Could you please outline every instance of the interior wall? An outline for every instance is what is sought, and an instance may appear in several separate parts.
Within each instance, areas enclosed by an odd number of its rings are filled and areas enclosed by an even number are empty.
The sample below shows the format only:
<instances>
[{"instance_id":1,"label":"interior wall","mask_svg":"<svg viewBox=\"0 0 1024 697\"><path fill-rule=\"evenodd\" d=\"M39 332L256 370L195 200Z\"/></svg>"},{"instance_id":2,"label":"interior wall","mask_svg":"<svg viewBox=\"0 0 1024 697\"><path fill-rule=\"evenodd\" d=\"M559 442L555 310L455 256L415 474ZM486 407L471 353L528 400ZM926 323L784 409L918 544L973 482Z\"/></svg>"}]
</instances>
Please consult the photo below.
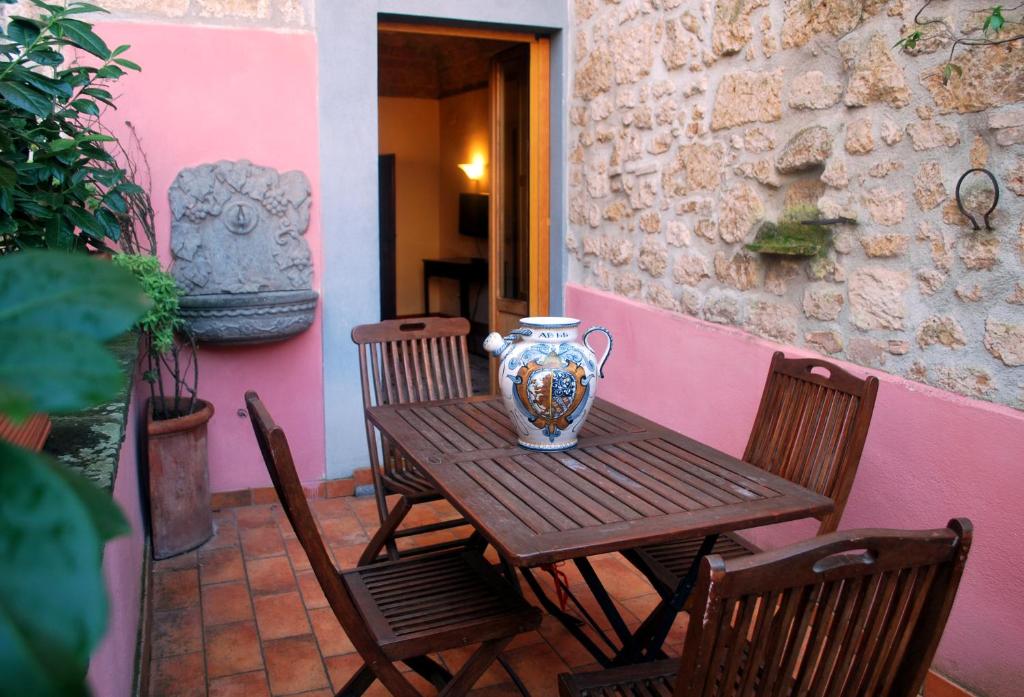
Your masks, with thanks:
<instances>
[{"instance_id":1,"label":"interior wall","mask_svg":"<svg viewBox=\"0 0 1024 697\"><path fill-rule=\"evenodd\" d=\"M439 128L440 100L382 97L378 99L379 121L379 153L396 155L396 308L399 315L420 314L423 310L423 259L439 257L441 242L438 208L441 198L438 175L440 158Z\"/></svg>"},{"instance_id":2,"label":"interior wall","mask_svg":"<svg viewBox=\"0 0 1024 697\"><path fill-rule=\"evenodd\" d=\"M458 231L458 193L490 193L490 138L489 89L483 88L440 99L440 161L439 174L440 192L439 207L440 229L440 256L445 257L488 257L488 239L460 235ZM476 186L459 168L457 164L471 162L476 155L481 156L486 164L483 177ZM448 314L459 314L457 287L452 281L443 292L441 309ZM475 308L474 320L487 322L486 289L481 295L481 302L475 304L476 290L471 290L470 308Z\"/></svg>"}]
</instances>

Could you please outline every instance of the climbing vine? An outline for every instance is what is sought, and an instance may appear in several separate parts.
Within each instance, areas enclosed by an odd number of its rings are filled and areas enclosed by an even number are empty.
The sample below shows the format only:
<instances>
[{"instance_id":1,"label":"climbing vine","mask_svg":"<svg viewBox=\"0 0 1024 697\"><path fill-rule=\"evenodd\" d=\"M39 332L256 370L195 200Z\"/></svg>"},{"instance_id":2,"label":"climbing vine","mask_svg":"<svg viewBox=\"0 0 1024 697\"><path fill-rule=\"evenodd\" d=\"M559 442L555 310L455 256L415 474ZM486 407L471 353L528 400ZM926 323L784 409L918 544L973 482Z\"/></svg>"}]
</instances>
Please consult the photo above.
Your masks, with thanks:
<instances>
[{"instance_id":1,"label":"climbing vine","mask_svg":"<svg viewBox=\"0 0 1024 697\"><path fill-rule=\"evenodd\" d=\"M922 15L933 0L926 0L914 17L915 25L922 28L934 25L940 25L942 30L952 41L948 58L943 68L943 84L947 84L954 73L959 77L963 74L962 68L954 62L954 55L959 47L992 46L1010 44L1024 40L1024 34L1020 33L1003 36L1004 29L1008 23L1005 13L1013 12L1024 7L1024 2L1008 9L999 4L991 8L980 26L957 35L943 19L933 18L922 19ZM894 46L906 51L913 51L925 37L922 29L917 29L899 40ZM1015 24L1024 24L1024 17L1019 22L1009 22ZM982 36L976 35L979 30Z\"/></svg>"}]
</instances>

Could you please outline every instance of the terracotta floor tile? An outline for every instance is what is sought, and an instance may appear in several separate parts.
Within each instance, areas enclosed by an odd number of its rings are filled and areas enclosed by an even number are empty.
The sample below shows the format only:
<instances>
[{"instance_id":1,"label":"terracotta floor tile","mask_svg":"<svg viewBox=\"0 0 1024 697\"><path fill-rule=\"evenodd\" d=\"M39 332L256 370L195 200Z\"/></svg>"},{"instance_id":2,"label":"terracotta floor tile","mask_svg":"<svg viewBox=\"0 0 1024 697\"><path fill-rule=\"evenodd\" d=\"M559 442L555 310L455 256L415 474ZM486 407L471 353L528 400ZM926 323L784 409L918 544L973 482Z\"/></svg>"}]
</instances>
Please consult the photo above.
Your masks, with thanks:
<instances>
[{"instance_id":1,"label":"terracotta floor tile","mask_svg":"<svg viewBox=\"0 0 1024 697\"><path fill-rule=\"evenodd\" d=\"M149 697L206 697L206 684L203 657L201 651L188 654L158 659L154 662L150 676Z\"/></svg>"},{"instance_id":2,"label":"terracotta floor tile","mask_svg":"<svg viewBox=\"0 0 1024 697\"><path fill-rule=\"evenodd\" d=\"M233 582L219 585L204 586L202 591L203 607L203 620L204 626L232 623L253 618L251 602L248 589L244 583Z\"/></svg>"},{"instance_id":3,"label":"terracotta floor tile","mask_svg":"<svg viewBox=\"0 0 1024 697\"><path fill-rule=\"evenodd\" d=\"M570 672L569 668L547 643L533 645L514 651L505 653L505 657L518 675L533 697L554 697L558 696L557 675L564 672Z\"/></svg>"},{"instance_id":4,"label":"terracotta floor tile","mask_svg":"<svg viewBox=\"0 0 1024 697\"><path fill-rule=\"evenodd\" d=\"M628 562L617 555L606 555L593 559L591 563L601 581L611 596L618 601L651 593L652 587L649 581Z\"/></svg>"},{"instance_id":5,"label":"terracotta floor tile","mask_svg":"<svg viewBox=\"0 0 1024 697\"><path fill-rule=\"evenodd\" d=\"M400 551L418 547L423 547L452 541L459 537L455 532L447 530L435 531L397 539L397 547Z\"/></svg>"},{"instance_id":6,"label":"terracotta floor tile","mask_svg":"<svg viewBox=\"0 0 1024 697\"><path fill-rule=\"evenodd\" d=\"M248 621L229 625L223 625L207 628L206 633L206 648L207 670L211 678L226 676L263 669L263 661L255 622Z\"/></svg>"},{"instance_id":7,"label":"terracotta floor tile","mask_svg":"<svg viewBox=\"0 0 1024 697\"><path fill-rule=\"evenodd\" d=\"M332 688L338 692L345 684L362 666L365 663L359 654L352 653L348 654L324 658L324 662L327 668Z\"/></svg>"},{"instance_id":8,"label":"terracotta floor tile","mask_svg":"<svg viewBox=\"0 0 1024 697\"><path fill-rule=\"evenodd\" d=\"M210 681L208 697L269 697L270 693L265 672L261 670L255 672L247 673L214 679Z\"/></svg>"},{"instance_id":9,"label":"terracotta floor tile","mask_svg":"<svg viewBox=\"0 0 1024 697\"><path fill-rule=\"evenodd\" d=\"M238 546L239 542L238 530L232 514L229 512L220 512L228 515L215 516L214 523L214 534L212 538L204 544L202 549L212 549L235 546Z\"/></svg>"},{"instance_id":10,"label":"terracotta floor tile","mask_svg":"<svg viewBox=\"0 0 1024 697\"><path fill-rule=\"evenodd\" d=\"M470 697L521 697L521 693L518 690L511 682L507 682L500 685L490 686L474 689L469 692Z\"/></svg>"},{"instance_id":11,"label":"terracotta floor tile","mask_svg":"<svg viewBox=\"0 0 1024 697\"><path fill-rule=\"evenodd\" d=\"M285 592L296 589L296 581L287 555L248 560L246 566L250 588L254 596L264 594Z\"/></svg>"},{"instance_id":12,"label":"terracotta floor tile","mask_svg":"<svg viewBox=\"0 0 1024 697\"><path fill-rule=\"evenodd\" d=\"M275 506L269 505L255 505L235 509L235 518L240 529L262 527L276 522L275 515Z\"/></svg>"},{"instance_id":13,"label":"terracotta floor tile","mask_svg":"<svg viewBox=\"0 0 1024 697\"><path fill-rule=\"evenodd\" d=\"M355 648L342 628L334 612L329 608L310 609L308 613L322 656L331 656L354 652Z\"/></svg>"},{"instance_id":14,"label":"terracotta floor tile","mask_svg":"<svg viewBox=\"0 0 1024 697\"><path fill-rule=\"evenodd\" d=\"M200 609L198 605L190 607L171 610L153 611L153 622L152 649L154 657L164 657L202 651L203 645Z\"/></svg>"},{"instance_id":15,"label":"terracotta floor tile","mask_svg":"<svg viewBox=\"0 0 1024 697\"><path fill-rule=\"evenodd\" d=\"M571 590L584 608L602 629L611 629L611 624L594 597L590 593L586 585L573 587ZM621 602L613 600L615 606L627 624L637 622L636 616ZM583 615L570 600L567 606L567 612L583 620ZM539 607L539 602L531 599L532 604ZM550 592L549 597L555 601L555 595Z\"/></svg>"},{"instance_id":16,"label":"terracotta floor tile","mask_svg":"<svg viewBox=\"0 0 1024 697\"><path fill-rule=\"evenodd\" d=\"M476 644L446 651L442 653L443 662L453 675L459 670L477 649ZM510 678L508 674L500 664L495 661L473 686L479 688L509 682Z\"/></svg>"},{"instance_id":17,"label":"terracotta floor tile","mask_svg":"<svg viewBox=\"0 0 1024 697\"><path fill-rule=\"evenodd\" d=\"M311 507L315 514L318 518L349 517L355 516L353 512L344 498L328 498L324 499L316 499L311 502Z\"/></svg>"},{"instance_id":18,"label":"terracotta floor tile","mask_svg":"<svg viewBox=\"0 0 1024 697\"><path fill-rule=\"evenodd\" d=\"M322 661L316 647L316 643L312 635L301 636L270 641L263 644L272 695L284 695L323 688L328 686L327 678L325 674Z\"/></svg>"},{"instance_id":19,"label":"terracotta floor tile","mask_svg":"<svg viewBox=\"0 0 1024 697\"><path fill-rule=\"evenodd\" d=\"M203 549L199 554L200 585L205 585L233 581L244 580L244 570L241 552L237 547L222 547L224 548Z\"/></svg>"},{"instance_id":20,"label":"terracotta floor tile","mask_svg":"<svg viewBox=\"0 0 1024 697\"><path fill-rule=\"evenodd\" d=\"M365 524L376 525L379 523L379 519L376 500L374 496L359 496L346 500L349 509L353 513Z\"/></svg>"},{"instance_id":21,"label":"terracotta floor tile","mask_svg":"<svg viewBox=\"0 0 1024 697\"><path fill-rule=\"evenodd\" d=\"M285 547L289 558L295 571L297 572L312 569L307 556L302 546L297 539L289 539L285 541Z\"/></svg>"},{"instance_id":22,"label":"terracotta floor tile","mask_svg":"<svg viewBox=\"0 0 1024 697\"><path fill-rule=\"evenodd\" d=\"M516 635L509 644L505 651L510 651L537 643L541 643L545 640L538 631L531 631Z\"/></svg>"},{"instance_id":23,"label":"terracotta floor tile","mask_svg":"<svg viewBox=\"0 0 1024 697\"><path fill-rule=\"evenodd\" d=\"M334 691L339 691L363 664L362 658L357 654L349 654L325 659L332 687ZM438 692L431 684L418 675L409 671L405 665L400 663L398 666L409 681L421 694L433 695ZM390 693L379 681L375 681L365 693L363 697L390 697Z\"/></svg>"},{"instance_id":24,"label":"terracotta floor tile","mask_svg":"<svg viewBox=\"0 0 1024 697\"><path fill-rule=\"evenodd\" d=\"M350 545L332 545L331 549L334 554L335 562L339 569L345 570L355 568L358 564L358 560L360 556L366 548L366 543L358 543Z\"/></svg>"},{"instance_id":25,"label":"terracotta floor tile","mask_svg":"<svg viewBox=\"0 0 1024 697\"><path fill-rule=\"evenodd\" d=\"M354 515L334 516L320 520L322 534L325 542L331 545L341 546L367 542L369 538L362 525Z\"/></svg>"},{"instance_id":26,"label":"terracotta floor tile","mask_svg":"<svg viewBox=\"0 0 1024 697\"><path fill-rule=\"evenodd\" d=\"M287 593L272 595L261 595L254 598L256 618L261 640L265 642L269 640L301 635L310 633L310 626L306 616L306 611L298 591L292 591Z\"/></svg>"},{"instance_id":27,"label":"terracotta floor tile","mask_svg":"<svg viewBox=\"0 0 1024 697\"><path fill-rule=\"evenodd\" d=\"M411 508L402 522L399 527L402 529L439 522L440 519L435 511L431 507L421 504L417 504Z\"/></svg>"},{"instance_id":28,"label":"terracotta floor tile","mask_svg":"<svg viewBox=\"0 0 1024 697\"><path fill-rule=\"evenodd\" d=\"M295 534L290 522L287 517L287 515L283 509L275 511L274 519L283 537L288 538L294 538Z\"/></svg>"},{"instance_id":29,"label":"terracotta floor tile","mask_svg":"<svg viewBox=\"0 0 1024 697\"><path fill-rule=\"evenodd\" d=\"M285 553L284 541L275 525L267 525L262 527L250 528L241 528L240 533L242 547L245 558L249 559L280 555Z\"/></svg>"},{"instance_id":30,"label":"terracotta floor tile","mask_svg":"<svg viewBox=\"0 0 1024 697\"><path fill-rule=\"evenodd\" d=\"M554 618L546 615L539 631L547 642L567 665L574 668L593 662L594 658L586 648L566 629ZM584 629L594 642L603 649L607 650L606 646L596 634L588 628Z\"/></svg>"},{"instance_id":31,"label":"terracotta floor tile","mask_svg":"<svg viewBox=\"0 0 1024 697\"><path fill-rule=\"evenodd\" d=\"M153 571L155 572L195 568L197 565L197 554L194 550L176 556L165 559L153 561Z\"/></svg>"},{"instance_id":32,"label":"terracotta floor tile","mask_svg":"<svg viewBox=\"0 0 1024 697\"><path fill-rule=\"evenodd\" d=\"M199 595L198 572L195 568L154 573L153 578L154 610L164 610L180 608L198 604Z\"/></svg>"},{"instance_id":33,"label":"terracotta floor tile","mask_svg":"<svg viewBox=\"0 0 1024 697\"><path fill-rule=\"evenodd\" d=\"M251 491L248 489L222 492L213 492L211 499L211 506L215 511L224 510L229 510L238 507L249 506L252 502Z\"/></svg>"},{"instance_id":34,"label":"terracotta floor tile","mask_svg":"<svg viewBox=\"0 0 1024 697\"><path fill-rule=\"evenodd\" d=\"M962 688L946 678L930 670L925 680L923 693L924 697L973 697L971 693Z\"/></svg>"},{"instance_id":35,"label":"terracotta floor tile","mask_svg":"<svg viewBox=\"0 0 1024 697\"><path fill-rule=\"evenodd\" d=\"M328 607L328 603L320 585L316 577L312 571L305 571L300 573L296 576L299 588L302 595L305 606L309 609Z\"/></svg>"}]
</instances>

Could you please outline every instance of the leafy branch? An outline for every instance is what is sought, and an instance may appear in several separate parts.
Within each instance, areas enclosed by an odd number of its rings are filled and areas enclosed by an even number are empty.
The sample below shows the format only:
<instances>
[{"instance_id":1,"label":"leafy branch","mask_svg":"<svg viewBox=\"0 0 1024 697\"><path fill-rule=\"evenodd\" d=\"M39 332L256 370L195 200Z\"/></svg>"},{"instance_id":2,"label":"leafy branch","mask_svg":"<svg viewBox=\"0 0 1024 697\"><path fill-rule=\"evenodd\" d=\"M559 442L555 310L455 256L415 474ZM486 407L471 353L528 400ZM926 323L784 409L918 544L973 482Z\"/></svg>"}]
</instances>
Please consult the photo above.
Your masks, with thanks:
<instances>
[{"instance_id":1,"label":"leafy branch","mask_svg":"<svg viewBox=\"0 0 1024 697\"><path fill-rule=\"evenodd\" d=\"M126 45L110 49L79 16L106 11L89 3L71 2L64 6L29 0L41 10L39 18L12 16L0 33L0 247L0 253L35 247L109 249L108 242L117 243L125 236L122 246L130 251L139 247L134 227L124 222L137 213L144 213L136 199L146 193L131 178L131 168L114 155L126 153L116 137L100 125L101 108L116 108L109 86L139 66L123 56L130 48ZM0 0L9 5L15 0Z\"/></svg>"},{"instance_id":2,"label":"leafy branch","mask_svg":"<svg viewBox=\"0 0 1024 697\"><path fill-rule=\"evenodd\" d=\"M1024 7L1024 2L1009 8L998 5L991 8L980 26L957 37L943 19L922 19L922 15L933 0L926 0L914 17L915 26L925 27L932 25L940 25L944 34L952 41L948 58L943 66L943 84L947 85L953 74L961 78L964 70L952 60L958 47L987 46L1003 45L1024 40L1024 34L1016 34L1006 37L999 36L1007 22L1004 12L1012 12ZM919 29L903 37L894 44L894 48L898 47L905 51L913 51L925 37L923 32ZM983 35L982 39L971 35L980 29Z\"/></svg>"}]
</instances>

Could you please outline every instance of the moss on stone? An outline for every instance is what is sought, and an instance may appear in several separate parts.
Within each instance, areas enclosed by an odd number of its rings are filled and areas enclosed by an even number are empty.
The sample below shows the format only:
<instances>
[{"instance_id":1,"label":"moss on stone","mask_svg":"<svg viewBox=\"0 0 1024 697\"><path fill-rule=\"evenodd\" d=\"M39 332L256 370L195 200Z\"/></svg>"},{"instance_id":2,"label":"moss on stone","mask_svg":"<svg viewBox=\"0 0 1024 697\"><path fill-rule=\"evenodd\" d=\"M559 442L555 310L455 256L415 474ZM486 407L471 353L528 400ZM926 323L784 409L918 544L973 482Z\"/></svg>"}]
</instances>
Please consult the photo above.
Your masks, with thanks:
<instances>
[{"instance_id":1,"label":"moss on stone","mask_svg":"<svg viewBox=\"0 0 1024 697\"><path fill-rule=\"evenodd\" d=\"M116 476L121 446L124 440L128 410L131 396L131 377L134 373L138 350L138 336L133 332L112 341L107 345L121 364L124 376L123 385L115 400L75 414L52 417L52 429L44 450L70 468L78 471L105 489L112 490Z\"/></svg>"},{"instance_id":2,"label":"moss on stone","mask_svg":"<svg viewBox=\"0 0 1024 697\"><path fill-rule=\"evenodd\" d=\"M765 222L760 226L752 243L746 245L747 249L758 253L791 256L813 257L822 254L831 243L831 231L823 225L807 224L791 221L780 221L779 223Z\"/></svg>"}]
</instances>

